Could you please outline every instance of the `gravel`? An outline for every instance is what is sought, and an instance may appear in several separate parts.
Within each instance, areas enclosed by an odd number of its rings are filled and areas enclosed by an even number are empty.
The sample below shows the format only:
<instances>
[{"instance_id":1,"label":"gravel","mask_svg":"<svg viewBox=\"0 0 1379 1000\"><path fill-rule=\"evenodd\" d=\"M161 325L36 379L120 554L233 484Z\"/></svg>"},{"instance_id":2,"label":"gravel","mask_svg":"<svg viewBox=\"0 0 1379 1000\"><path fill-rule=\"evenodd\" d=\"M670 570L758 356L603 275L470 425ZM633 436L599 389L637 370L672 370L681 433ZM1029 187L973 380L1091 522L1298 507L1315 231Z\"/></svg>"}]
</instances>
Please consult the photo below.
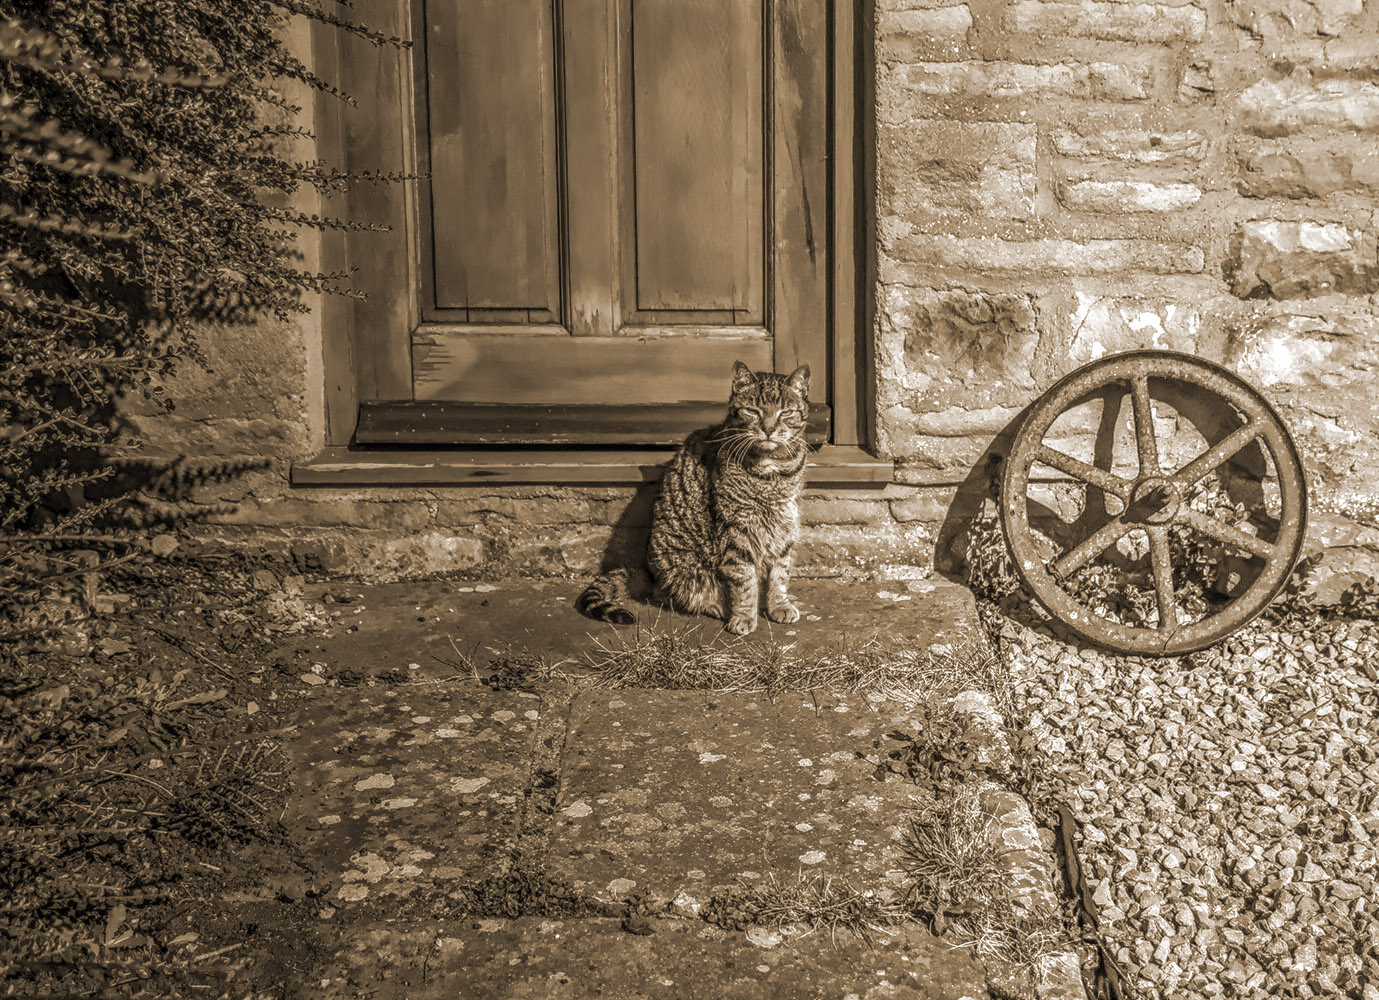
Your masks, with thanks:
<instances>
[{"instance_id":1,"label":"gravel","mask_svg":"<svg viewBox=\"0 0 1379 1000\"><path fill-rule=\"evenodd\" d=\"M1379 679L1379 623L1325 619L1305 627L1256 622L1212 650L1170 659L1127 658L1068 644L992 612L1000 650L1014 677L1021 742L1032 768L1032 796L1042 819L1049 820L1056 802L1067 803L1081 828L1075 841L1092 887L1104 937L1136 996L1162 998L1340 997L1379 1000Z\"/></svg>"}]
</instances>

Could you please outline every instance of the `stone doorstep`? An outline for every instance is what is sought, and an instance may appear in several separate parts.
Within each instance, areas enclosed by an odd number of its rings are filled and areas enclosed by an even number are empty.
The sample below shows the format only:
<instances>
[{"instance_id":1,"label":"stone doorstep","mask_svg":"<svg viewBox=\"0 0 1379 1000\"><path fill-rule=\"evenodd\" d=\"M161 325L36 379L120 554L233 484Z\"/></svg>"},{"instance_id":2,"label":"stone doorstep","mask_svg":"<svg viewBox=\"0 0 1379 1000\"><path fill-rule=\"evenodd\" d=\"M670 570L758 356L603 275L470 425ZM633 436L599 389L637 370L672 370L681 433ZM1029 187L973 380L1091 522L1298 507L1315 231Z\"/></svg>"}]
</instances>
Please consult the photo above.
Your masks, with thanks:
<instances>
[{"instance_id":1,"label":"stone doorstep","mask_svg":"<svg viewBox=\"0 0 1379 1000\"><path fill-rule=\"evenodd\" d=\"M906 721L903 706L852 695L782 695L774 704L761 696L694 691L614 690L548 685L541 692L495 691L455 677L435 659L409 672L412 684L350 687L303 684L302 726L289 748L302 794L291 803L287 823L331 885L328 902L343 942L381 918L405 914L404 900L436 899L474 878L495 873L524 836L545 858L547 870L610 902L642 889L698 901L741 876L792 878L801 871L844 878L857 887L896 890L898 824L909 801L908 784L875 778L873 740ZM349 620L360 628L317 645L327 678L341 666L362 676L414 662L443 633L450 654L521 623L524 637L544 636L548 656L575 649L566 610L580 584L568 581L504 582L487 585L448 582L365 588ZM801 621L790 640L823 648L842 631L864 626L921 643L970 635L977 626L970 593L942 583L929 592L818 581L833 596L826 630ZM1012 878L1026 894L1052 896L1051 865L1023 800L992 785L981 799L1009 853ZM983 694L968 691L956 700L992 764L1009 754L1004 724ZM1084 1000L1076 959L1071 953L1046 963L1038 996ZM522 812L538 761L560 764L561 779L553 813ZM808 939L784 942L800 970L826 959L799 956L822 950ZM706 942L726 933L694 922L656 921ZM727 963L745 946L740 934L713 946ZM605 947L621 956L641 939L620 931ZM578 619L586 642L619 630ZM921 928L903 934L913 949L934 940ZM539 922L513 922L511 935L532 935ZM585 940L591 932L570 930L565 940ZM466 930L457 946L476 954ZM572 929L600 920L565 921Z\"/></svg>"},{"instance_id":2,"label":"stone doorstep","mask_svg":"<svg viewBox=\"0 0 1379 1000\"><path fill-rule=\"evenodd\" d=\"M683 615L635 601L630 604L641 620L637 626L615 626L583 618L573 609L574 601L588 580L544 579L508 579L488 581L451 580L384 584L334 583L314 586L309 596L318 596L322 590L355 598L331 608L338 616L322 636L298 636L283 642L283 653L310 650L313 659L375 673L416 662L420 677L450 677L461 652L480 660L507 647L586 668L589 657L636 639L639 630L681 630L698 642L720 645L774 641L793 644L798 656L835 649L840 642L861 643L879 635L886 638L914 637L917 643L954 642L979 629L972 597L967 589L940 579L859 583L825 579L794 580L791 589L805 617L789 627L761 618L757 631L743 641L726 634L720 621Z\"/></svg>"}]
</instances>

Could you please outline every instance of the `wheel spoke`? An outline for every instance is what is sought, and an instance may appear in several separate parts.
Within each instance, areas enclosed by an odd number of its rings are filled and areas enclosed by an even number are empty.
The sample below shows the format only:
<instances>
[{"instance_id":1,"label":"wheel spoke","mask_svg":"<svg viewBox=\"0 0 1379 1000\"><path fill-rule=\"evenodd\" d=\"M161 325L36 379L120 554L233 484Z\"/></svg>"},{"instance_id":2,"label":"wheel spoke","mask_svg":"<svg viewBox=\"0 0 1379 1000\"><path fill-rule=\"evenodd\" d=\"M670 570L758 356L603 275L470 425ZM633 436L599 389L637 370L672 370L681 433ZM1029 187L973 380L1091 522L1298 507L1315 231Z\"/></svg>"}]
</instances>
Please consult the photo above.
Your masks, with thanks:
<instances>
[{"instance_id":1,"label":"wheel spoke","mask_svg":"<svg viewBox=\"0 0 1379 1000\"><path fill-rule=\"evenodd\" d=\"M1065 578L1085 565L1130 531L1133 526L1128 524L1119 516L1109 521L1081 543L1054 562L1051 567L1056 577Z\"/></svg>"},{"instance_id":2,"label":"wheel spoke","mask_svg":"<svg viewBox=\"0 0 1379 1000\"><path fill-rule=\"evenodd\" d=\"M1253 421L1239 428L1169 477L1177 485L1184 496L1191 487L1204 476L1219 467L1253 441L1260 434L1260 428Z\"/></svg>"},{"instance_id":3,"label":"wheel spoke","mask_svg":"<svg viewBox=\"0 0 1379 1000\"><path fill-rule=\"evenodd\" d=\"M1168 525L1152 525L1147 528L1150 544L1150 551L1159 615L1159 629L1176 628L1178 624L1176 599L1173 585L1171 553L1169 543Z\"/></svg>"},{"instance_id":4,"label":"wheel spoke","mask_svg":"<svg viewBox=\"0 0 1379 1000\"><path fill-rule=\"evenodd\" d=\"M1131 486L1130 482L1108 471L1099 468L1041 443L1036 454L1037 460L1086 483L1126 500Z\"/></svg>"},{"instance_id":5,"label":"wheel spoke","mask_svg":"<svg viewBox=\"0 0 1379 1000\"><path fill-rule=\"evenodd\" d=\"M1131 380L1132 398L1139 468L1139 475L1143 477L1158 475L1160 471L1159 456L1153 424L1153 412L1148 387L1148 376L1138 375Z\"/></svg>"},{"instance_id":6,"label":"wheel spoke","mask_svg":"<svg viewBox=\"0 0 1379 1000\"><path fill-rule=\"evenodd\" d=\"M1254 555L1266 560L1272 557L1274 550L1273 545L1255 535L1248 533L1184 505L1179 512L1181 519L1195 530L1210 537L1248 551Z\"/></svg>"}]
</instances>

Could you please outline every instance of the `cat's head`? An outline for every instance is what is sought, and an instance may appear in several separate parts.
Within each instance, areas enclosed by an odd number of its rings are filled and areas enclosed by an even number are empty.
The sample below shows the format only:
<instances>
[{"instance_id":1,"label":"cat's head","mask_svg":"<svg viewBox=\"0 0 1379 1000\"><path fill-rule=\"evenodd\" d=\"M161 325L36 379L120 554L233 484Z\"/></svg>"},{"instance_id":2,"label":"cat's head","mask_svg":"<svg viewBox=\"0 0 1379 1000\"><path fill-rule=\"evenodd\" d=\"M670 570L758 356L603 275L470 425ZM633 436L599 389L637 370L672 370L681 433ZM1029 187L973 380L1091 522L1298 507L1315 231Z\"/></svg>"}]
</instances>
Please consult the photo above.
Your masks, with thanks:
<instances>
[{"instance_id":1,"label":"cat's head","mask_svg":"<svg viewBox=\"0 0 1379 1000\"><path fill-rule=\"evenodd\" d=\"M805 430L808 414L809 367L803 364L788 376L772 372L755 372L739 361L734 364L728 415L724 428L725 436L724 452L748 465L791 465L805 448Z\"/></svg>"}]
</instances>

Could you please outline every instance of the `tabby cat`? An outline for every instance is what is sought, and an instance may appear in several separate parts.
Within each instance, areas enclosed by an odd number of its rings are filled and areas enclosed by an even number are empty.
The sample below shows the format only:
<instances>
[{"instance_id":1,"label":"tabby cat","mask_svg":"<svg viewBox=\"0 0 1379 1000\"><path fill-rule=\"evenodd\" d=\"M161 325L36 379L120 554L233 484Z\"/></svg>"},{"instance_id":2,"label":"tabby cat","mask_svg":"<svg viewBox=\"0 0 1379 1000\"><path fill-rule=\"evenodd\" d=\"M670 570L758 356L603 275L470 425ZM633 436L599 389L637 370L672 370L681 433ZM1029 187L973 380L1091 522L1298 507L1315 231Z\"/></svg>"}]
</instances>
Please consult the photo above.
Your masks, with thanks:
<instances>
[{"instance_id":1,"label":"tabby cat","mask_svg":"<svg viewBox=\"0 0 1379 1000\"><path fill-rule=\"evenodd\" d=\"M801 614L788 595L790 555L799 530L798 497L803 484L806 459L805 427L808 410L809 367L802 365L789 375L752 371L740 361L734 364L728 415L721 424L692 433L679 448L664 475L654 504L646 559L659 591L678 610L726 619L728 631L742 636L757 628L761 586L764 581L766 614L773 622L796 623ZM626 625L636 618L622 603L626 595L625 573L600 575L577 599L576 608L590 617Z\"/></svg>"}]
</instances>

